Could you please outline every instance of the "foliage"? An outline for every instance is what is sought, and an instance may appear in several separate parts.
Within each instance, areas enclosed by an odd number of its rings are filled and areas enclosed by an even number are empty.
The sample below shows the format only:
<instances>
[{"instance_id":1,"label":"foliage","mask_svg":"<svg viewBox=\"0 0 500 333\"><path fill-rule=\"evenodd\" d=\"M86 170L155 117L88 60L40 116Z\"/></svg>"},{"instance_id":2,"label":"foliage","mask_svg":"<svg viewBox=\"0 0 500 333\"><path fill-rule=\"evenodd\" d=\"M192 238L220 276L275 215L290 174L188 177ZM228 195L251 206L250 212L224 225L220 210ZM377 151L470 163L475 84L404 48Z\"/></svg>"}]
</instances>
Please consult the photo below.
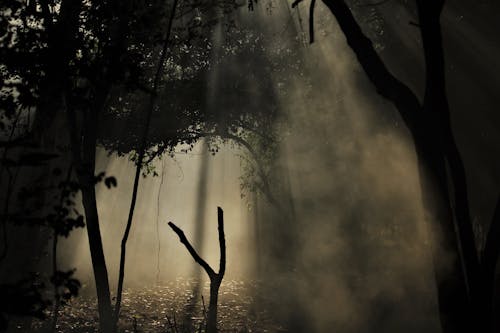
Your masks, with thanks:
<instances>
[{"instance_id":1,"label":"foliage","mask_svg":"<svg viewBox=\"0 0 500 333\"><path fill-rule=\"evenodd\" d=\"M77 296L81 286L80 282L76 279L72 277L75 271L74 268L73 270L63 271L58 271L50 278L50 282L55 286L56 290L55 298L59 301L61 305L66 305L69 300L73 297Z\"/></svg>"},{"instance_id":2,"label":"foliage","mask_svg":"<svg viewBox=\"0 0 500 333\"><path fill-rule=\"evenodd\" d=\"M165 23L172 9L172 1L146 0L71 1L67 0L7 0L0 3L0 116L4 129L12 129L18 118L26 125L9 138L9 144L24 136L33 147L32 151L16 143L17 150L8 155L6 148L1 165L13 170L28 167L42 167L40 173L49 170L55 161L73 159L79 182L68 179L55 185L62 172L57 167L50 175L42 174L36 182L21 185L17 192L15 211L5 215L7 222L51 229L56 241L59 236L67 237L73 229L85 226L83 217L75 208L75 198L84 178L95 184L102 181L109 188L117 186L117 180L102 173L94 175L95 162L90 158L80 163L87 150L95 149L95 142L90 139L97 127L97 141L110 151L125 154L138 150L151 89L158 56L163 40ZM211 152L215 154L221 145L232 138L255 138L272 147L276 139L274 125L278 118L276 91L285 92L286 79L278 65L291 53L284 53L270 62L266 60L268 51L260 45L262 35L250 29L236 26L233 14L242 4L227 0L211 2L188 0L180 3L174 26L152 122L143 174L157 173L149 162L166 152L172 154L180 145L188 152L200 138L207 137ZM72 277L73 271L55 271L50 279L55 288L55 298L68 299L77 294L79 283ZM258 83L262 73L272 71L279 84L270 79ZM219 80L212 80L219 68L228 69ZM228 96L223 100L215 100L216 96ZM68 136L74 141L69 149ZM247 103L240 102L245 96Z\"/></svg>"},{"instance_id":3,"label":"foliage","mask_svg":"<svg viewBox=\"0 0 500 333\"><path fill-rule=\"evenodd\" d=\"M22 316L32 316L41 319L45 318L45 310L50 303L42 296L45 285L37 274L33 274L29 277L21 280L15 283L0 284L0 332L7 329L9 315Z\"/></svg>"}]
</instances>

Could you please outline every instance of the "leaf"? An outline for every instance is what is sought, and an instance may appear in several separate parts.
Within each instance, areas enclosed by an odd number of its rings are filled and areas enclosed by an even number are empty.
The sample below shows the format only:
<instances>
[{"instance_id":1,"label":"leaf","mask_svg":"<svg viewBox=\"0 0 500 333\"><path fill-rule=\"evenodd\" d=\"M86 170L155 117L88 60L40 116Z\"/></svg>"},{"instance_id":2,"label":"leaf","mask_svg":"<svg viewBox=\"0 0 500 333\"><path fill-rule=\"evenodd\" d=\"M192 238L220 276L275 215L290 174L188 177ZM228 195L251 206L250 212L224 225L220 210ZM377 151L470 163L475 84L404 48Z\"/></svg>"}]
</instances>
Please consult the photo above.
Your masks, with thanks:
<instances>
[{"instance_id":1,"label":"leaf","mask_svg":"<svg viewBox=\"0 0 500 333\"><path fill-rule=\"evenodd\" d=\"M100 172L98 175L94 176L94 183L96 184L100 182L101 182L105 175L105 172Z\"/></svg>"},{"instance_id":2,"label":"leaf","mask_svg":"<svg viewBox=\"0 0 500 333\"><path fill-rule=\"evenodd\" d=\"M117 187L117 181L115 177L111 176L105 179L105 185L110 189L112 187Z\"/></svg>"}]
</instances>

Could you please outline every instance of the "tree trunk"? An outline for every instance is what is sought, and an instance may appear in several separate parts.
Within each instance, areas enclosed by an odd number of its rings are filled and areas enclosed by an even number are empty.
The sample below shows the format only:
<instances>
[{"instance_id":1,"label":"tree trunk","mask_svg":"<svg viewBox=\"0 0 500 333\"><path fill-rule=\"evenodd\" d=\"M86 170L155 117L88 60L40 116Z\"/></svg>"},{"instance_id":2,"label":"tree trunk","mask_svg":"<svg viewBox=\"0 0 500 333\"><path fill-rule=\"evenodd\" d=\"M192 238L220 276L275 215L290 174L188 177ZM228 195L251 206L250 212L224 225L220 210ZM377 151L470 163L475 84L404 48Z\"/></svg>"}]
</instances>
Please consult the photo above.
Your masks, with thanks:
<instances>
[{"instance_id":1,"label":"tree trunk","mask_svg":"<svg viewBox=\"0 0 500 333\"><path fill-rule=\"evenodd\" d=\"M439 153L432 149L422 152L425 148L417 144L417 151L420 179L424 208L428 213L427 220L429 224L429 232L432 250L432 256L438 296L438 303L441 325L443 332L469 332L470 318L466 284L460 259L460 252L454 228L452 211L447 204L448 195L446 185L445 161Z\"/></svg>"},{"instance_id":2,"label":"tree trunk","mask_svg":"<svg viewBox=\"0 0 500 333\"><path fill-rule=\"evenodd\" d=\"M60 303L60 297L58 293L58 285L54 284L54 304L52 320L52 332L55 333L57 325L59 313ZM52 253L52 258L53 276L55 277L57 273L58 269L57 260L57 253L58 237L59 237L58 233L54 230L53 234Z\"/></svg>"},{"instance_id":3,"label":"tree trunk","mask_svg":"<svg viewBox=\"0 0 500 333\"><path fill-rule=\"evenodd\" d=\"M496 288L495 289L496 277L496 270L500 249L500 199L498 199L490 227L487 236L481 260L480 275L479 280L480 282L476 291L476 316L480 323L482 331L487 332L495 332L495 313L494 308Z\"/></svg>"},{"instance_id":4,"label":"tree trunk","mask_svg":"<svg viewBox=\"0 0 500 333\"><path fill-rule=\"evenodd\" d=\"M178 0L174 0L168 23L164 41L153 81L153 85L146 111L147 113L140 144L138 157L136 163L136 167L131 202L126 227L122 238L121 245L120 259L117 292L116 300L113 319L113 330L116 332L119 318L125 273L126 247L132 224L140 179L141 170L146 150L147 140L152 114L156 105L157 92L161 81L164 66L168 51L170 36L178 2Z\"/></svg>"},{"instance_id":5,"label":"tree trunk","mask_svg":"<svg viewBox=\"0 0 500 333\"><path fill-rule=\"evenodd\" d=\"M85 213L88 239L89 243L94 274L97 294L99 318L100 332L105 333L112 332L112 311L108 276L103 249L98 216L94 183L88 183L82 184L82 197Z\"/></svg>"},{"instance_id":6,"label":"tree trunk","mask_svg":"<svg viewBox=\"0 0 500 333\"><path fill-rule=\"evenodd\" d=\"M103 333L108 333L112 332L113 324L112 310L108 275L103 248L100 230L95 189L95 166L97 135L97 114L104 104L105 97L108 93L103 89L101 89L93 104L85 116L83 123L83 127L82 136L79 135L80 131L77 125L75 111L70 105L67 105L65 95L63 99L68 118L68 125L71 144L71 150L78 180L81 188L87 231L96 288L98 305L100 331Z\"/></svg>"},{"instance_id":7,"label":"tree trunk","mask_svg":"<svg viewBox=\"0 0 500 333\"><path fill-rule=\"evenodd\" d=\"M224 232L224 228L223 213L222 209L218 206L218 230L220 253L219 268L219 272L217 273L213 270L205 260L201 258L186 237L183 231L171 222L168 223L174 232L178 235L181 242L186 248L193 258L206 272L210 280L210 298L207 318L206 333L218 333L217 324L217 315L218 291L225 273L226 265L226 246Z\"/></svg>"},{"instance_id":8,"label":"tree trunk","mask_svg":"<svg viewBox=\"0 0 500 333\"><path fill-rule=\"evenodd\" d=\"M444 130L440 121L441 113L437 106L430 102L429 95L425 96L427 102L423 108L414 93L404 84L391 74L373 47L372 43L364 34L354 18L349 8L343 0L323 0L336 19L348 42L369 79L375 86L378 93L392 102L400 114L413 137L417 153L424 205L430 219L433 223L431 232L437 237L432 238L433 246L433 257L435 274L438 291L438 299L442 328L445 333L468 331L468 292L460 255L460 246L456 236L454 218L448 190L443 138L440 134ZM420 11L421 22L430 20L434 23L426 28L434 34L440 34L439 20L440 12L439 4L434 4L439 11L430 12L426 11ZM440 68L434 62L427 65L428 74ZM435 94L435 87L426 87L426 93L432 90ZM422 35L424 39L428 38L427 30ZM428 14L435 16L429 19ZM440 38L432 43L440 42Z\"/></svg>"},{"instance_id":9,"label":"tree trunk","mask_svg":"<svg viewBox=\"0 0 500 333\"><path fill-rule=\"evenodd\" d=\"M218 277L210 278L210 297L207 317L206 333L217 333L217 314L218 296L219 290L222 280L222 279Z\"/></svg>"}]
</instances>

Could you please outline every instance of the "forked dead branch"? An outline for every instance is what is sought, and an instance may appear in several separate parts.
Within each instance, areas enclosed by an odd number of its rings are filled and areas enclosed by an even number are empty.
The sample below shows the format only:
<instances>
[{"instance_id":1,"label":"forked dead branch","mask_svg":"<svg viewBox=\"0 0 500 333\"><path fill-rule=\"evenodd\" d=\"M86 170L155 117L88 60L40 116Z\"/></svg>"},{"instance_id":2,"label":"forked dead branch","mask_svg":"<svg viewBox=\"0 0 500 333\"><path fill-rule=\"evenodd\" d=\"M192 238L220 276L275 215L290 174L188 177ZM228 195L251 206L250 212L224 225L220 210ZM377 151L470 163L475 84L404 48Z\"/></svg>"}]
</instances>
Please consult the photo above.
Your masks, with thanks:
<instances>
[{"instance_id":1,"label":"forked dead branch","mask_svg":"<svg viewBox=\"0 0 500 333\"><path fill-rule=\"evenodd\" d=\"M219 289L225 272L226 264L226 248L224 232L223 210L219 207L217 208L218 218L218 232L220 252L219 270L217 274L204 259L199 256L186 237L183 231L172 222L168 222L168 224L179 237L181 243L185 245L186 248L193 258L206 272L210 280L210 297L207 318L206 333L217 333L217 306Z\"/></svg>"}]
</instances>

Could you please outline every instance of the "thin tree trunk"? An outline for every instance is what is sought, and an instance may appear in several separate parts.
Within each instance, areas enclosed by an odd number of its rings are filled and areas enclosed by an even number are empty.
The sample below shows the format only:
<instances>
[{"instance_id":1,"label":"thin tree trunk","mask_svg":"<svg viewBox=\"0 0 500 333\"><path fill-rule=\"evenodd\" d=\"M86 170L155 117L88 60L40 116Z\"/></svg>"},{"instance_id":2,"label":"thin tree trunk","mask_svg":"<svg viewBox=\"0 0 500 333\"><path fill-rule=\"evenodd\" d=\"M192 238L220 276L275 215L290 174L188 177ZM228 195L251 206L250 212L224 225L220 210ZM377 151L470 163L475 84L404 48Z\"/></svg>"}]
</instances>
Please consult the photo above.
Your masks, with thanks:
<instances>
[{"instance_id":1,"label":"thin tree trunk","mask_svg":"<svg viewBox=\"0 0 500 333\"><path fill-rule=\"evenodd\" d=\"M161 242L159 229L160 219L160 199L164 181L165 167L165 163L163 159L162 162L162 167L161 176L157 197L157 210L156 225L157 247L157 257L156 270L157 268L156 277L156 284L159 285L160 279L160 275L161 271L160 266Z\"/></svg>"},{"instance_id":2,"label":"thin tree trunk","mask_svg":"<svg viewBox=\"0 0 500 333\"><path fill-rule=\"evenodd\" d=\"M171 12L164 42L160 55L160 57L154 79L153 86L148 105L146 119L144 126L144 131L141 138L138 157L136 163L136 169L129 213L126 226L121 243L121 248L120 261L117 291L113 323L114 329L116 331L120 312L125 271L126 247L132 224L140 178L141 170L146 148L147 140L152 114L156 104L157 92L160 82L167 54L172 26L177 6L178 0L174 0Z\"/></svg>"},{"instance_id":3,"label":"thin tree trunk","mask_svg":"<svg viewBox=\"0 0 500 333\"><path fill-rule=\"evenodd\" d=\"M58 319L60 304L60 297L58 293L58 287L55 283L54 286L54 304L52 320L52 332L56 332L57 323ZM58 269L57 260L57 253L58 237L59 237L56 231L54 229L53 235L52 260L53 272L53 276L55 277L57 273Z\"/></svg>"}]
</instances>

